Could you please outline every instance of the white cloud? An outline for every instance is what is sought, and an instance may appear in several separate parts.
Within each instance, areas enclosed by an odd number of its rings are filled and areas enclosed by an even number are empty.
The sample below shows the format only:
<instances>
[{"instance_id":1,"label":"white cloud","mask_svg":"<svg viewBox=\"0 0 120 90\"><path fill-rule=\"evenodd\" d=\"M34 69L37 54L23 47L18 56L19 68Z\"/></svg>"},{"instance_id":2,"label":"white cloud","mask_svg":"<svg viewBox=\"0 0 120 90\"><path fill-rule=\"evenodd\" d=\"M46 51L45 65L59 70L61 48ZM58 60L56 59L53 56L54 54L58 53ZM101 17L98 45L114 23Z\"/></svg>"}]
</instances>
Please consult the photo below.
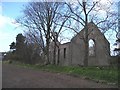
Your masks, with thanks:
<instances>
[{"instance_id":1,"label":"white cloud","mask_svg":"<svg viewBox=\"0 0 120 90\"><path fill-rule=\"evenodd\" d=\"M6 18L0 15L0 21L1 19L0 24L0 28L2 28L5 24L7 22Z\"/></svg>"},{"instance_id":2,"label":"white cloud","mask_svg":"<svg viewBox=\"0 0 120 90\"><path fill-rule=\"evenodd\" d=\"M100 2L102 4L107 4L111 2L111 3L116 0L92 0L95 2Z\"/></svg>"},{"instance_id":3,"label":"white cloud","mask_svg":"<svg viewBox=\"0 0 120 90\"><path fill-rule=\"evenodd\" d=\"M4 27L6 26L4 25L10 25L16 27L18 27L19 23L18 25L15 20L12 18L0 15L0 29Z\"/></svg>"},{"instance_id":4,"label":"white cloud","mask_svg":"<svg viewBox=\"0 0 120 90\"><path fill-rule=\"evenodd\" d=\"M4 51L8 51L9 49L10 42L11 44L14 40L15 41L16 38L15 38L17 34L21 32L22 31L18 28L16 29L14 29L20 25L17 23L16 22L13 18L8 17L0 15L0 52Z\"/></svg>"},{"instance_id":5,"label":"white cloud","mask_svg":"<svg viewBox=\"0 0 120 90\"><path fill-rule=\"evenodd\" d=\"M8 51L9 49L10 40L9 42L10 38L11 40L10 35L9 33L1 32L0 33L0 44L1 42L0 47L0 52L4 51Z\"/></svg>"},{"instance_id":6,"label":"white cloud","mask_svg":"<svg viewBox=\"0 0 120 90\"><path fill-rule=\"evenodd\" d=\"M2 5L0 3L0 14L2 14Z\"/></svg>"}]
</instances>

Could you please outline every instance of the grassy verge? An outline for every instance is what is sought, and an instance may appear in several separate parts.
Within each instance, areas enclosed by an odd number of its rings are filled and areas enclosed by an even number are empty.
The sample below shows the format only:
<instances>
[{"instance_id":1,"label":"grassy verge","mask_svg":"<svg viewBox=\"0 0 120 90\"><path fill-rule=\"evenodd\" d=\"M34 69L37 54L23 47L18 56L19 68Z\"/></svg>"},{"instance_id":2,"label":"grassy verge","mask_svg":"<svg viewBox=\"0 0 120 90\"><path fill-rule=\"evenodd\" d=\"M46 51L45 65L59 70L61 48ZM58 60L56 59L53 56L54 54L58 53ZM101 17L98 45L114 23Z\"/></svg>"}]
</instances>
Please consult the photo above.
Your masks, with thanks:
<instances>
[{"instance_id":1,"label":"grassy verge","mask_svg":"<svg viewBox=\"0 0 120 90\"><path fill-rule=\"evenodd\" d=\"M81 67L65 66L60 66L50 65L44 66L40 65L36 65L22 64L18 63L15 65L21 66L27 68L35 69L40 70L54 72L63 73L73 75L86 77L87 79L91 79L97 81L102 81L102 83L114 83L118 84L118 72L117 67L105 67L101 69L96 67Z\"/></svg>"}]
</instances>

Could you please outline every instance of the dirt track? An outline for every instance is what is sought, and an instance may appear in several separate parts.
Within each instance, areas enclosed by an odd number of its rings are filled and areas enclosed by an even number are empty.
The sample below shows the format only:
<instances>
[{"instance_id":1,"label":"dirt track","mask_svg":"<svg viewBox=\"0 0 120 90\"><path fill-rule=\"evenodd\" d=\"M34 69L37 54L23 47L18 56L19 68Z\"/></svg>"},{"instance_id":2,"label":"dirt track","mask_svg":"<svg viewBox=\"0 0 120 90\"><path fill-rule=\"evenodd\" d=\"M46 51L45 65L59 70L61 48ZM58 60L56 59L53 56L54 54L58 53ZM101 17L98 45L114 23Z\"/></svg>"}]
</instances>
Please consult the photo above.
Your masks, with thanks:
<instances>
[{"instance_id":1,"label":"dirt track","mask_svg":"<svg viewBox=\"0 0 120 90\"><path fill-rule=\"evenodd\" d=\"M12 65L3 64L2 77L2 87L5 88L115 88L118 86L111 85L107 85L99 83L93 82L95 81L87 80L82 79L84 78L70 76L70 75L55 73L47 72L36 70L28 69L20 67L19 67Z\"/></svg>"}]
</instances>

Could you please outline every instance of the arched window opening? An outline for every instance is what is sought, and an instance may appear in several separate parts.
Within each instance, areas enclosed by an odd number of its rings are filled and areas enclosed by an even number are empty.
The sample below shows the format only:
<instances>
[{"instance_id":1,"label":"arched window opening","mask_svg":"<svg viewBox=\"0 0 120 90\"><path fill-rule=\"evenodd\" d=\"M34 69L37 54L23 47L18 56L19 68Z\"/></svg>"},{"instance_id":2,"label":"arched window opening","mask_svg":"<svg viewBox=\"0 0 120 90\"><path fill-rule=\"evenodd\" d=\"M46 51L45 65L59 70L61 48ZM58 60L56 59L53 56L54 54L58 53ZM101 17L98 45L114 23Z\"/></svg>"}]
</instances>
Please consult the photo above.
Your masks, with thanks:
<instances>
[{"instance_id":1,"label":"arched window opening","mask_svg":"<svg viewBox=\"0 0 120 90\"><path fill-rule=\"evenodd\" d=\"M89 42L89 56L95 56L95 44L94 40L90 39Z\"/></svg>"}]
</instances>

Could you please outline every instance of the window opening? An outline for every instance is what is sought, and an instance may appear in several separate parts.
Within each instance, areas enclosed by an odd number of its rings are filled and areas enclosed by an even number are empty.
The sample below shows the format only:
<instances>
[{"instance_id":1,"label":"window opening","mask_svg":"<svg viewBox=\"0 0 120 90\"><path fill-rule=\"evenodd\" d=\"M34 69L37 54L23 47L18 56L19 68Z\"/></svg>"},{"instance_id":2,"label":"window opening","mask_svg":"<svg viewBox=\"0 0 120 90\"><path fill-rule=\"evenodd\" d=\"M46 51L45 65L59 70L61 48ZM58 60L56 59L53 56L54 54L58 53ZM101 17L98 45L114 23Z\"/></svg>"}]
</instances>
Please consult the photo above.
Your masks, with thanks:
<instances>
[{"instance_id":1,"label":"window opening","mask_svg":"<svg viewBox=\"0 0 120 90\"><path fill-rule=\"evenodd\" d=\"M89 42L89 56L95 56L95 44L94 40L90 39Z\"/></svg>"},{"instance_id":2,"label":"window opening","mask_svg":"<svg viewBox=\"0 0 120 90\"><path fill-rule=\"evenodd\" d=\"M66 48L64 48L64 58L66 58Z\"/></svg>"}]
</instances>

